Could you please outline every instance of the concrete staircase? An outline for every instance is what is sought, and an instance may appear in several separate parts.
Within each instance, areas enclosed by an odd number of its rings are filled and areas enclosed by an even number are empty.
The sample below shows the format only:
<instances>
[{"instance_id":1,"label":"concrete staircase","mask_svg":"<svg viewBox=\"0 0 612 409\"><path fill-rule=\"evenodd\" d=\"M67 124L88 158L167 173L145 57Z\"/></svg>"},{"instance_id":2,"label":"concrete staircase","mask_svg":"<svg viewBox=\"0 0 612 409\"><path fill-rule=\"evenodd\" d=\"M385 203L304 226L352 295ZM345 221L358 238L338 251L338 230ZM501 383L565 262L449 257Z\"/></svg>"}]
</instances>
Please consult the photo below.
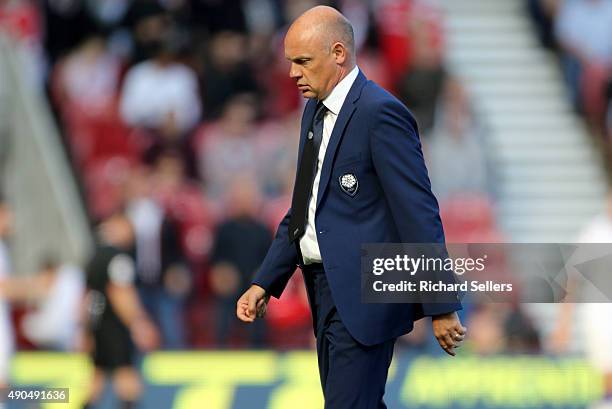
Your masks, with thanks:
<instances>
[{"instance_id":1,"label":"concrete staircase","mask_svg":"<svg viewBox=\"0 0 612 409\"><path fill-rule=\"evenodd\" d=\"M444 0L439 2L446 15L449 64L451 71L461 78L472 98L477 115L489 132L485 143L496 175L500 226L510 242L573 242L580 228L595 214L604 208L605 182L600 157L591 145L590 138L581 120L573 112L557 61L553 55L539 44L521 0Z\"/></svg>"},{"instance_id":2,"label":"concrete staircase","mask_svg":"<svg viewBox=\"0 0 612 409\"><path fill-rule=\"evenodd\" d=\"M62 149L60 136L53 122L50 109L44 96L28 81L24 74L27 69L11 41L0 33L0 188L14 214L14 234L11 238L11 256L15 274L31 274L40 269L42 260L52 255L59 261L82 266L87 259L94 245L86 213L80 201L76 184L70 171L67 159Z\"/></svg>"}]
</instances>

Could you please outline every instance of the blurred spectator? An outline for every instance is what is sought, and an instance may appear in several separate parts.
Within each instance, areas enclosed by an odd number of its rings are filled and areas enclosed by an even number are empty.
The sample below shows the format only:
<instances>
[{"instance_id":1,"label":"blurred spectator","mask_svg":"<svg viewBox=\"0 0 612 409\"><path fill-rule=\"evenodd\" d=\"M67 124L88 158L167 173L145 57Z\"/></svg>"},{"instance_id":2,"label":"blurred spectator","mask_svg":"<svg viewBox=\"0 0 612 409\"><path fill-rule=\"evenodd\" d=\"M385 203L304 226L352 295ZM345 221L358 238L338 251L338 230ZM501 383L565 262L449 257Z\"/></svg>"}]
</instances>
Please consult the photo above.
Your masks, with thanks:
<instances>
[{"instance_id":1,"label":"blurred spectator","mask_svg":"<svg viewBox=\"0 0 612 409\"><path fill-rule=\"evenodd\" d=\"M433 190L440 202L444 202L454 195L458 194L467 195L484 195L488 194L487 173L483 143L484 138L479 135L482 131L475 122L471 109L471 105L461 84L456 80L451 80L446 87L442 104L442 112L436 123L432 133L431 140L426 141L425 154L428 161L428 168Z\"/></svg>"},{"instance_id":2,"label":"blurred spectator","mask_svg":"<svg viewBox=\"0 0 612 409\"><path fill-rule=\"evenodd\" d=\"M290 279L280 299L271 298L267 307L266 320L266 325L274 335L273 339L268 340L266 343L275 349L294 348L311 348L316 345L313 331L311 310L304 282L304 276L300 273L295 273Z\"/></svg>"},{"instance_id":3,"label":"blurred spectator","mask_svg":"<svg viewBox=\"0 0 612 409\"><path fill-rule=\"evenodd\" d=\"M111 47L117 51L123 50L117 54L125 54L129 45L129 40L122 29L123 20L126 14L130 0L49 0L41 2L41 7L44 11L45 43L46 50L52 63L54 63L92 34L100 34L112 39L112 43L120 47Z\"/></svg>"},{"instance_id":4,"label":"blurred spectator","mask_svg":"<svg viewBox=\"0 0 612 409\"><path fill-rule=\"evenodd\" d=\"M80 318L79 311L84 290L84 275L82 271L73 265L65 264L59 264L50 260L38 276L44 290L42 297L38 300L36 309L24 317L22 323L22 330L27 339L40 348L49 348L65 350L73 350L77 344L77 326Z\"/></svg>"},{"instance_id":5,"label":"blurred spectator","mask_svg":"<svg viewBox=\"0 0 612 409\"><path fill-rule=\"evenodd\" d=\"M198 79L192 69L176 60L176 56L180 45L180 41L175 34L169 34L154 52L154 58L135 65L127 73L123 87L120 105L121 114L125 122L131 126L148 130L153 134L154 144L169 145L176 145L190 132L200 119L201 107L198 85Z\"/></svg>"},{"instance_id":6,"label":"blurred spectator","mask_svg":"<svg viewBox=\"0 0 612 409\"><path fill-rule=\"evenodd\" d=\"M599 131L601 130L605 107L605 85L612 71L612 0L565 0L561 5L556 26L557 35L560 45L566 56L565 64L565 70L573 95L574 99L578 106L583 108L591 124Z\"/></svg>"},{"instance_id":7,"label":"blurred spectator","mask_svg":"<svg viewBox=\"0 0 612 409\"><path fill-rule=\"evenodd\" d=\"M381 58L379 50L375 48L365 48L358 54L359 68L369 80L371 80L382 86L386 89L391 89L395 84L391 84L386 72L387 68L383 59Z\"/></svg>"},{"instance_id":8,"label":"blurred spectator","mask_svg":"<svg viewBox=\"0 0 612 409\"><path fill-rule=\"evenodd\" d=\"M56 64L51 86L54 99L65 128L67 139L75 164L83 169L87 180L100 177L100 182L111 182L100 169L104 169L104 163L110 161L114 158L120 160L133 160L139 157L145 144L139 134L131 132L120 119L118 110L119 86L122 69L122 61L110 52L103 37L98 35L92 35L84 40L77 48ZM94 188L90 195L97 194ZM92 185L87 186L92 190Z\"/></svg>"},{"instance_id":9,"label":"blurred spectator","mask_svg":"<svg viewBox=\"0 0 612 409\"><path fill-rule=\"evenodd\" d=\"M376 9L376 16L377 30L379 34L379 43L381 51L381 55L385 62L386 74L391 84L396 84L399 78L409 67L411 63L411 50L412 52L411 39L406 22L411 21L413 0L390 0L382 2L380 7Z\"/></svg>"},{"instance_id":10,"label":"blurred spectator","mask_svg":"<svg viewBox=\"0 0 612 409\"><path fill-rule=\"evenodd\" d=\"M198 133L195 140L199 174L204 181L204 185L208 196L214 199L219 199L223 197L231 179L238 174L250 174L257 175L257 168L262 163L257 151L256 102L252 94L241 94L230 99L224 108L222 116L216 121L202 128ZM257 179L254 183L260 183Z\"/></svg>"},{"instance_id":11,"label":"blurred spectator","mask_svg":"<svg viewBox=\"0 0 612 409\"><path fill-rule=\"evenodd\" d=\"M120 24L126 13L131 2L131 0L90 0L85 2L90 15L96 22L98 26L107 32Z\"/></svg>"},{"instance_id":12,"label":"blurred spectator","mask_svg":"<svg viewBox=\"0 0 612 409\"><path fill-rule=\"evenodd\" d=\"M608 321L612 315L612 304L608 298L605 302L588 302L597 300L596 294L601 294L600 289L594 288L591 284L579 282L575 279L568 284L572 287L579 285L583 286L579 291L581 296L585 298L587 302L579 304L568 302L560 305L557 323L552 336L557 338L550 341L556 352L561 353L571 348L570 335L575 326L579 326L584 337L582 341L586 355L592 365L603 373L604 393L602 401L594 404L591 409L612 409L612 349L608 347L612 342L612 330L609 326L601 324ZM587 243L583 246L590 246L587 252L589 256L588 260L593 260L598 256L609 256L609 245L600 248L591 243L612 243L612 192L608 192L607 206L604 212L594 217L581 231L578 238L578 243ZM607 268L602 273L606 278L609 273ZM581 300L569 299L575 302Z\"/></svg>"},{"instance_id":13,"label":"blurred spectator","mask_svg":"<svg viewBox=\"0 0 612 409\"><path fill-rule=\"evenodd\" d=\"M243 33L246 31L246 24L244 12L244 1L240 0L225 0L221 1L215 0L192 0L191 3L195 23L206 28L209 33L214 34L223 31L231 31Z\"/></svg>"},{"instance_id":14,"label":"blurred spectator","mask_svg":"<svg viewBox=\"0 0 612 409\"><path fill-rule=\"evenodd\" d=\"M227 346L232 328L232 323L238 323L235 319L236 301L243 292L249 287L251 279L265 256L272 241L271 232L257 217L259 213L261 201L257 185L251 176L243 174L232 180L225 201L228 211L228 218L218 226L216 234L210 261L211 267L211 287L217 300L217 309L216 338L218 346ZM259 320L259 324L250 327L252 346L263 347L265 321Z\"/></svg>"},{"instance_id":15,"label":"blurred spectator","mask_svg":"<svg viewBox=\"0 0 612 409\"><path fill-rule=\"evenodd\" d=\"M179 225L182 246L185 253L192 265L200 263L209 254L211 243L211 228L217 221L219 217L216 210L203 194L199 184L186 176L186 166L182 156L175 151L161 151L154 163L153 174L154 196L164 208L167 215Z\"/></svg>"},{"instance_id":16,"label":"blurred spectator","mask_svg":"<svg viewBox=\"0 0 612 409\"><path fill-rule=\"evenodd\" d=\"M505 309L501 305L486 302L473 307L472 311L467 320L467 327L470 328L470 334L467 339L466 348L475 353L481 355L489 355L498 354L504 351L506 344L504 326Z\"/></svg>"},{"instance_id":17,"label":"blurred spectator","mask_svg":"<svg viewBox=\"0 0 612 409\"><path fill-rule=\"evenodd\" d=\"M397 84L402 75L413 67L415 49L414 36L418 34L418 30L425 30L428 34L418 40L428 43L421 45L437 50L442 50L443 43L442 14L432 3L426 0L383 0L375 10L380 47L387 71L388 83L393 85ZM408 108L413 109L409 104Z\"/></svg>"},{"instance_id":18,"label":"blurred spectator","mask_svg":"<svg viewBox=\"0 0 612 409\"><path fill-rule=\"evenodd\" d=\"M263 94L262 108L267 118L280 118L292 113L299 114L298 122L301 116L301 110L304 100L296 89L295 81L288 76L289 66L285 57L281 36L276 36L273 40L265 45L271 48L268 52L254 55L257 79L260 84L262 89L266 91Z\"/></svg>"},{"instance_id":19,"label":"blurred spectator","mask_svg":"<svg viewBox=\"0 0 612 409\"><path fill-rule=\"evenodd\" d=\"M241 94L232 98L226 106L221 118L200 128L195 137L194 147L197 157L198 169L208 196L217 201L223 197L231 179L237 174L245 173L257 176L254 181L267 198L274 198L284 193L287 177L294 177L300 122L300 112L294 111L280 118L261 123L255 121L255 100L251 94Z\"/></svg>"},{"instance_id":20,"label":"blurred spectator","mask_svg":"<svg viewBox=\"0 0 612 409\"><path fill-rule=\"evenodd\" d=\"M275 348L309 348L314 345L313 340L312 323L310 307L302 274L295 273L290 280L281 299L270 298L266 316L266 321L269 328L274 328L270 332L274 334L274 338L270 341ZM267 202L263 214L263 219L270 232L276 232L280 223L291 205L292 193L295 175L294 169L295 157L291 162L291 170L286 171L280 196ZM297 151L297 147L293 147L290 157ZM298 129L291 132L299 132Z\"/></svg>"},{"instance_id":21,"label":"blurred spectator","mask_svg":"<svg viewBox=\"0 0 612 409\"><path fill-rule=\"evenodd\" d=\"M61 264L50 258L44 262L40 271L32 275L12 278L6 284L7 295L12 302L22 303L34 308L23 316L21 323L21 329L26 339L38 348L45 349L52 349L68 351L73 350L77 347L78 331L78 325L81 318L79 313L84 290L84 274L77 267L67 264Z\"/></svg>"},{"instance_id":22,"label":"blurred spectator","mask_svg":"<svg viewBox=\"0 0 612 409\"><path fill-rule=\"evenodd\" d=\"M185 348L184 310L184 300L190 288L191 279L182 250L178 226L168 215L166 211L153 196L152 178L147 168L138 168L132 174L127 189L128 195L127 214L134 227L135 237L136 270L138 290L144 306L159 326L162 334L162 347L176 349Z\"/></svg>"},{"instance_id":23,"label":"blurred spectator","mask_svg":"<svg viewBox=\"0 0 612 409\"><path fill-rule=\"evenodd\" d=\"M99 398L103 390L106 375L112 376L114 391L121 402L121 408L134 408L142 392L142 384L134 361L135 355L132 349L132 342L143 351L150 351L156 347L158 342L157 331L140 303L135 286L135 265L130 253L134 244L134 231L127 217L117 213L104 220L100 227L100 243L87 267L87 302L88 324L93 342L91 350L95 370L90 395L85 407L90 408Z\"/></svg>"},{"instance_id":24,"label":"blurred spectator","mask_svg":"<svg viewBox=\"0 0 612 409\"><path fill-rule=\"evenodd\" d=\"M263 215L263 219L269 227L271 231L276 232L282 220L287 213L287 209L291 207L292 196L295 176L294 172L287 172L281 192L280 196L274 199L267 201Z\"/></svg>"},{"instance_id":25,"label":"blurred spectator","mask_svg":"<svg viewBox=\"0 0 612 409\"><path fill-rule=\"evenodd\" d=\"M301 113L294 111L277 120L264 122L257 127L256 144L258 161L257 180L266 199L271 198L276 198L280 195L292 194L292 183L295 176L300 129ZM291 186L286 186L289 178Z\"/></svg>"},{"instance_id":26,"label":"blurred spectator","mask_svg":"<svg viewBox=\"0 0 612 409\"><path fill-rule=\"evenodd\" d=\"M373 28L370 11L370 1L366 0L342 0L338 2L338 8L351 22L354 32L354 41L356 53L359 53L365 45L368 39L368 36Z\"/></svg>"},{"instance_id":27,"label":"blurred spectator","mask_svg":"<svg viewBox=\"0 0 612 409\"><path fill-rule=\"evenodd\" d=\"M115 114L121 69L121 61L115 56L108 52L104 38L98 35L94 35L86 38L55 67L56 77L53 85L56 102L66 114L93 117L107 117Z\"/></svg>"},{"instance_id":28,"label":"blurred spectator","mask_svg":"<svg viewBox=\"0 0 612 409\"><path fill-rule=\"evenodd\" d=\"M572 255L572 265L578 266L589 265L588 270L578 269L579 275L571 275L567 286L568 294L564 302L557 307L557 317L554 328L548 338L548 348L557 355L578 352L585 353L591 365L603 375L602 380L603 397L588 407L594 409L612 409L612 351L605 346L612 344L612 332L608 326L601 324L608 321L612 313L612 305L610 301L610 288L606 284L609 276L609 268L607 264L593 263L609 256L610 243L612 243L612 192L608 191L607 208L587 223L579 234L577 242L583 244L575 249Z\"/></svg>"},{"instance_id":29,"label":"blurred spectator","mask_svg":"<svg viewBox=\"0 0 612 409\"><path fill-rule=\"evenodd\" d=\"M98 221L104 218L122 208L124 203L123 188L130 170L135 165L132 159L119 155L115 155L108 157L99 157L84 169L84 185L86 190L89 209L92 220Z\"/></svg>"},{"instance_id":30,"label":"blurred spectator","mask_svg":"<svg viewBox=\"0 0 612 409\"><path fill-rule=\"evenodd\" d=\"M236 32L224 31L212 38L208 49L209 55L205 56L207 64L205 64L203 77L204 97L204 104L206 108L207 119L216 119L223 111L226 103L238 94L251 93L255 96L259 94L258 87L254 74L254 70L247 59L248 55L247 38L243 35Z\"/></svg>"},{"instance_id":31,"label":"blurred spectator","mask_svg":"<svg viewBox=\"0 0 612 409\"><path fill-rule=\"evenodd\" d=\"M275 31L282 23L282 14L280 9L276 0L249 0L242 2L247 30L251 36L259 38L265 38L273 35Z\"/></svg>"},{"instance_id":32,"label":"blurred spectator","mask_svg":"<svg viewBox=\"0 0 612 409\"><path fill-rule=\"evenodd\" d=\"M9 307L6 299L4 286L11 270L11 265L6 240L12 230L12 213L6 204L0 196L0 387L8 385L10 365L14 347L14 336Z\"/></svg>"},{"instance_id":33,"label":"blurred spectator","mask_svg":"<svg viewBox=\"0 0 612 409\"><path fill-rule=\"evenodd\" d=\"M612 3L608 0L567 0L562 2L559 13L556 30L563 47L569 53L584 63L590 62L608 64L612 61L612 39L610 35L612 28L609 24L612 18Z\"/></svg>"},{"instance_id":34,"label":"blurred spectator","mask_svg":"<svg viewBox=\"0 0 612 409\"><path fill-rule=\"evenodd\" d=\"M264 220L269 227L271 231L276 232L279 224L291 206L291 198L293 194L293 187L295 180L295 168L296 164L300 130L300 120L301 114L297 112L287 117L283 122L276 123L276 127L283 130L269 142L270 148L276 152L269 157L271 158L264 161L268 170L265 172L269 187L264 190L269 191L270 183L276 187L273 195L266 202L262 220ZM270 134L274 134L274 132L267 133L264 126L263 135Z\"/></svg>"},{"instance_id":35,"label":"blurred spectator","mask_svg":"<svg viewBox=\"0 0 612 409\"><path fill-rule=\"evenodd\" d=\"M541 348L539 335L533 323L527 314L521 308L520 304L513 307L508 313L504 322L504 331L507 337L505 352L515 354L536 354L541 352Z\"/></svg>"},{"instance_id":36,"label":"blurred spectator","mask_svg":"<svg viewBox=\"0 0 612 409\"><path fill-rule=\"evenodd\" d=\"M130 3L123 22L131 31L131 53L132 57L131 61L136 64L146 60L155 58L164 40L172 26L172 21L170 16L157 0L135 0Z\"/></svg>"},{"instance_id":37,"label":"blurred spectator","mask_svg":"<svg viewBox=\"0 0 612 409\"><path fill-rule=\"evenodd\" d=\"M443 49L441 44L439 28L426 19L416 18L409 25L409 31L411 40L411 61L405 72L401 74L395 88L400 98L413 113L417 121L422 137L427 138L434 124L436 109L448 75L443 65Z\"/></svg>"},{"instance_id":38,"label":"blurred spectator","mask_svg":"<svg viewBox=\"0 0 612 409\"><path fill-rule=\"evenodd\" d=\"M68 51L72 49L78 44L95 29L95 25L87 12L84 1L79 0L49 0L43 2L45 20L44 23L46 29L45 40L45 48L52 64L54 63Z\"/></svg>"},{"instance_id":39,"label":"blurred spectator","mask_svg":"<svg viewBox=\"0 0 612 409\"><path fill-rule=\"evenodd\" d=\"M557 48L557 42L554 31L555 19L557 15L560 4L563 0L526 0L528 10L533 20L541 42L545 47L553 49Z\"/></svg>"}]
</instances>

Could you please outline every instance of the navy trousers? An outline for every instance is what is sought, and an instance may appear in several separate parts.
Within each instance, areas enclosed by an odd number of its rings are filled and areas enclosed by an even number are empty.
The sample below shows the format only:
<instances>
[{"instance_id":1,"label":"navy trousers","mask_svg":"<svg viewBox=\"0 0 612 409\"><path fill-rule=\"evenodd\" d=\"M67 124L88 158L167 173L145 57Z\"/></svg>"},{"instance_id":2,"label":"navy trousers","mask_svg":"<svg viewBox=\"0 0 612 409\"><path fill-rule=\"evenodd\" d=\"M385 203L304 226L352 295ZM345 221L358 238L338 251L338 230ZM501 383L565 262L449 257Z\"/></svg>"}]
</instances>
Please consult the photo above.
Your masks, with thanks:
<instances>
[{"instance_id":1,"label":"navy trousers","mask_svg":"<svg viewBox=\"0 0 612 409\"><path fill-rule=\"evenodd\" d=\"M325 273L321 265L306 266L304 273L313 319L321 384L325 400L325 409L387 409L383 399L388 371L392 358L395 339L373 346L365 346L356 341L350 334L342 322L334 303Z\"/></svg>"}]
</instances>

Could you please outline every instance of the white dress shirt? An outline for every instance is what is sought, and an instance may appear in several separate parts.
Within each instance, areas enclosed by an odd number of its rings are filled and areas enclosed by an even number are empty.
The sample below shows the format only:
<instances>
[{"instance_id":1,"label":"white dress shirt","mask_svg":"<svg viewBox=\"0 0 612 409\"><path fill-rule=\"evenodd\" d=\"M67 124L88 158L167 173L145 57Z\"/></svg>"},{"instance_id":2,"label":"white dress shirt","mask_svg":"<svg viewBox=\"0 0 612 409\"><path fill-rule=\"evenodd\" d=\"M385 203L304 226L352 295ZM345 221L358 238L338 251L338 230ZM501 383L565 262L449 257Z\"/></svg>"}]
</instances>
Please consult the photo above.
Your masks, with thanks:
<instances>
[{"instance_id":1,"label":"white dress shirt","mask_svg":"<svg viewBox=\"0 0 612 409\"><path fill-rule=\"evenodd\" d=\"M317 197L323 162L330 137L343 104L353 84L359 73L359 69L356 65L353 70L335 86L331 93L322 101L325 106L328 110L324 117L323 135L318 155L316 174L313 183L312 193L309 203L306 228L304 234L300 240L300 247L304 264L321 263L322 259L318 243L315 224L315 220Z\"/></svg>"}]
</instances>

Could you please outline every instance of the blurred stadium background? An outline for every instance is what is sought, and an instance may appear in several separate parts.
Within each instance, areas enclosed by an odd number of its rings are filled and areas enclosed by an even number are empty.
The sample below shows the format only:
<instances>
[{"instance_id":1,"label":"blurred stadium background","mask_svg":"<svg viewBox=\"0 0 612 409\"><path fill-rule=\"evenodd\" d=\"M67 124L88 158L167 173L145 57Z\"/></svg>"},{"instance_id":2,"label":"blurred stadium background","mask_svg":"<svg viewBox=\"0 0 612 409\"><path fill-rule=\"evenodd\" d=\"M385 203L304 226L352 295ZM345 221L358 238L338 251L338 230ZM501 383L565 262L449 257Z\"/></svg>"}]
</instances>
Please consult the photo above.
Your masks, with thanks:
<instances>
[{"instance_id":1,"label":"blurred stadium background","mask_svg":"<svg viewBox=\"0 0 612 409\"><path fill-rule=\"evenodd\" d=\"M141 357L139 366L145 385L141 408L270 409L322 407L308 306L298 273L280 301L272 300L265 324L246 328L235 319L235 302L261 260L281 217L289 205L295 167L299 121L304 102L289 77L281 43L289 21L319 2L297 0L0 0L0 202L0 282L16 284L0 298L0 385L70 387L71 403L40 406L79 408L91 375L91 367L81 349L78 324L86 264L95 244L96 224L119 208L125 208L136 227L138 290L163 335L160 350ZM612 136L612 0L341 0L325 3L337 7L353 22L359 52L358 64L366 75L397 95L416 115L448 242L612 242L612 201L607 201L609 155ZM398 343L387 394L389 408L582 408L595 406L612 393L610 315L588 328L573 305L469 304L462 314L469 338L454 361L442 356L424 322ZM116 407L109 386L98 408Z\"/></svg>"}]
</instances>

